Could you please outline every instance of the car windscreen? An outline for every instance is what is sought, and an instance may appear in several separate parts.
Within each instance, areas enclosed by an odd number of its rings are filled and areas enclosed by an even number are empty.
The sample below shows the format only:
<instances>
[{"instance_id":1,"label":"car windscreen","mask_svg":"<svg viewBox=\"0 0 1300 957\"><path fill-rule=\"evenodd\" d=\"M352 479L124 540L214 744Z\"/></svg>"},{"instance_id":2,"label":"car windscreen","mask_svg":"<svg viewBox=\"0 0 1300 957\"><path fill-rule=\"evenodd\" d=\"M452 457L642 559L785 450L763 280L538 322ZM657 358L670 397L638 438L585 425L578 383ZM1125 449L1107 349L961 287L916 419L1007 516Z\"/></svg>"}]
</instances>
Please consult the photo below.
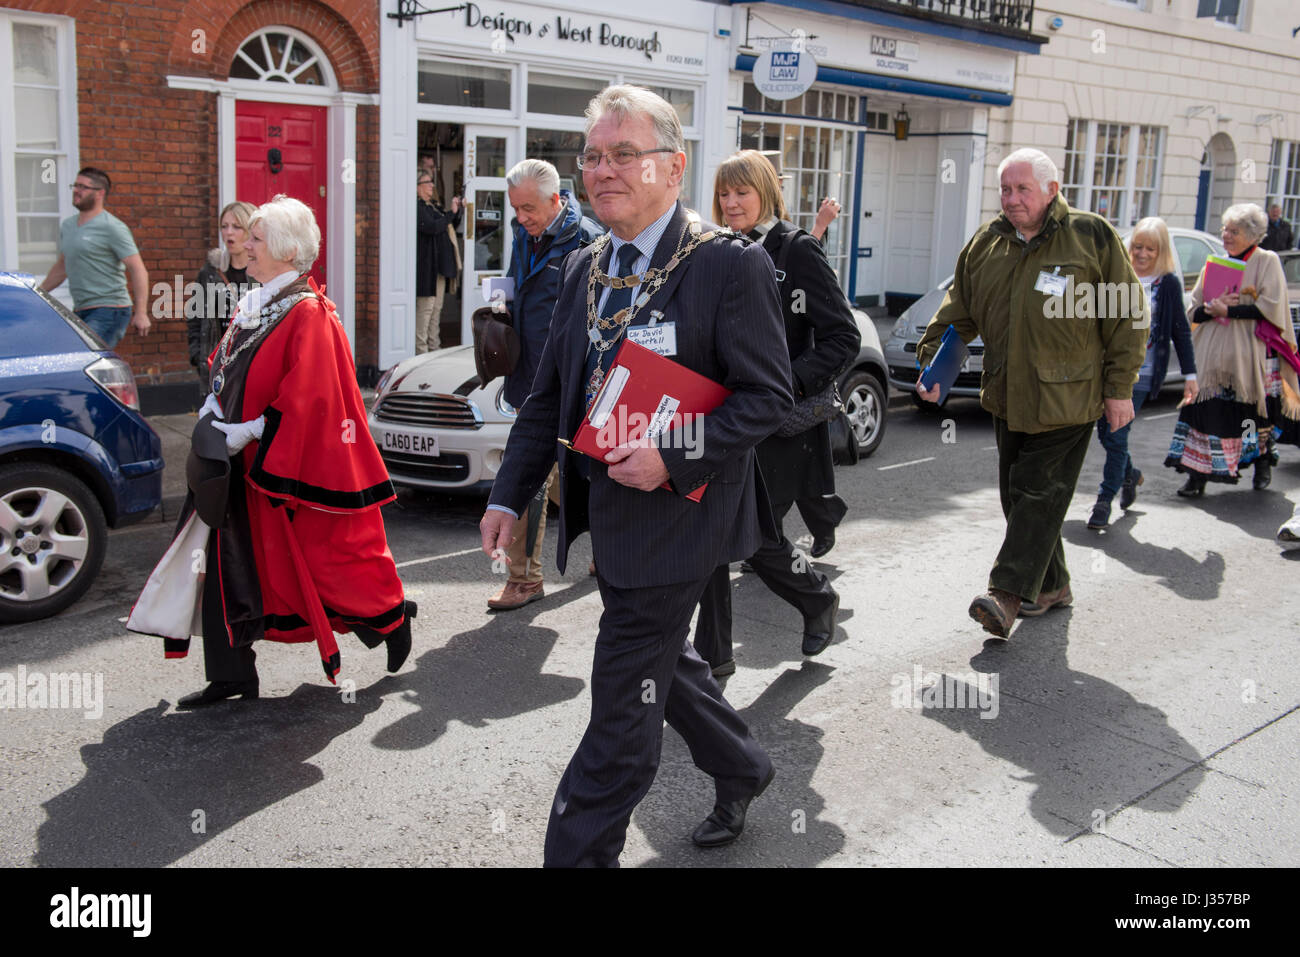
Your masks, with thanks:
<instances>
[{"instance_id":1,"label":"car windscreen","mask_svg":"<svg viewBox=\"0 0 1300 957\"><path fill-rule=\"evenodd\" d=\"M18 281L7 278L0 282L0 357L8 358L89 350L102 351L109 347L62 305L43 292Z\"/></svg>"},{"instance_id":2,"label":"car windscreen","mask_svg":"<svg viewBox=\"0 0 1300 957\"><path fill-rule=\"evenodd\" d=\"M1281 261L1288 285L1300 285L1300 255L1293 255L1281 257Z\"/></svg>"}]
</instances>

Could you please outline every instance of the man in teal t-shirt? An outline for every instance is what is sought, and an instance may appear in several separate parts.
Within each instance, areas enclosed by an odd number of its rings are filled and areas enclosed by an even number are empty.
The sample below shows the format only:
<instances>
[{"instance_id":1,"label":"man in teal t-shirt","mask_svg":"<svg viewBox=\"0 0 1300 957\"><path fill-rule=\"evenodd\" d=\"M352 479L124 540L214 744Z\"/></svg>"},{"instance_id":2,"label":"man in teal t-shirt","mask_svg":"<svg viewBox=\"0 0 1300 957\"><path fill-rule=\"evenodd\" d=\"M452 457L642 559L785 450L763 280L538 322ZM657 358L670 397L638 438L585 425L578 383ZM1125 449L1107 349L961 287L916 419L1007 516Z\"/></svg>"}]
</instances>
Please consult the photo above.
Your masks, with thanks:
<instances>
[{"instance_id":1,"label":"man in teal t-shirt","mask_svg":"<svg viewBox=\"0 0 1300 957\"><path fill-rule=\"evenodd\" d=\"M148 274L128 227L103 208L111 183L108 174L96 168L86 167L79 171L73 186L73 205L79 212L60 223L60 256L40 286L50 292L67 278L76 314L112 348L120 341L130 322L140 335L147 335L151 324L147 311ZM126 278L129 274L132 295L128 295Z\"/></svg>"}]
</instances>

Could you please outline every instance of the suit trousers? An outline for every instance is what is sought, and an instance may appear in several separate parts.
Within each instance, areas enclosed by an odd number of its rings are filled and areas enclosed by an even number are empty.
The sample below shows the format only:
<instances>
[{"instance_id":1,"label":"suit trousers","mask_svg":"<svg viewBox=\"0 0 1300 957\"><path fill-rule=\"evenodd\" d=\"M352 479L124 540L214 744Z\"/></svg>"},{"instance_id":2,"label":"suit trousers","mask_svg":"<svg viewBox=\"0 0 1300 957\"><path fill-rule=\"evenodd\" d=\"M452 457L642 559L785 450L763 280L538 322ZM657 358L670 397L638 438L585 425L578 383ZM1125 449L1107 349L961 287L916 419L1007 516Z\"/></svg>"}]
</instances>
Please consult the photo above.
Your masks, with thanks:
<instances>
[{"instance_id":1,"label":"suit trousers","mask_svg":"<svg viewBox=\"0 0 1300 957\"><path fill-rule=\"evenodd\" d=\"M1005 590L1033 602L1041 592L1055 592L1070 582L1060 531L1091 441L1092 422L1038 433L1011 431L1005 418L993 417L999 457L999 484L1003 511L1007 521L1005 537L989 578L989 587Z\"/></svg>"},{"instance_id":2,"label":"suit trousers","mask_svg":"<svg viewBox=\"0 0 1300 957\"><path fill-rule=\"evenodd\" d=\"M232 648L229 641L226 623L222 612L223 602L219 584L220 580L215 532L209 538L206 562L206 572L203 584L201 616L204 634L202 638L206 679L210 682L221 681L243 682L258 678L255 664L256 654L251 644Z\"/></svg>"},{"instance_id":3,"label":"suit trousers","mask_svg":"<svg viewBox=\"0 0 1300 957\"><path fill-rule=\"evenodd\" d=\"M827 578L813 567L807 556L797 552L782 530L783 520L792 503L771 506L781 535L778 542L765 541L748 561L757 575L772 592L796 608L805 620L819 615L829 607L834 595ZM733 658L731 599L728 564L717 567L708 581L702 596L694 641L696 650L713 668Z\"/></svg>"},{"instance_id":4,"label":"suit trousers","mask_svg":"<svg viewBox=\"0 0 1300 957\"><path fill-rule=\"evenodd\" d=\"M617 866L632 811L651 787L659 762L665 721L684 738L697 767L714 778L718 802L733 801L751 795L772 768L771 761L751 736L745 722L726 701L707 664L695 652L687 638L691 614L705 586L704 580L657 587L624 589L611 586L598 572L597 579L604 605L593 659L591 717L580 743L560 781L549 818L544 855L545 866Z\"/></svg>"}]
</instances>

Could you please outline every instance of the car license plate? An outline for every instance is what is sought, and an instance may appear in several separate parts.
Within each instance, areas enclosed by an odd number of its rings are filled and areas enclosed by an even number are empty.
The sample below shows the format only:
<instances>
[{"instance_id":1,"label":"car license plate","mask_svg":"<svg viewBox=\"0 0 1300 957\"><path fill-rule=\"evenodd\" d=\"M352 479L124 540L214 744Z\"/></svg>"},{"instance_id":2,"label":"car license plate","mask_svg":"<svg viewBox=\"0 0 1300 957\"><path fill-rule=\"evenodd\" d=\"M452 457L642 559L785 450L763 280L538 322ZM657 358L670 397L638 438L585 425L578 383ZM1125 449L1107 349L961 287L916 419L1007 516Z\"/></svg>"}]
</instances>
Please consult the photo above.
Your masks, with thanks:
<instances>
[{"instance_id":1,"label":"car license plate","mask_svg":"<svg viewBox=\"0 0 1300 957\"><path fill-rule=\"evenodd\" d=\"M432 435L387 430L383 431L382 450L431 457L439 456L438 437Z\"/></svg>"},{"instance_id":2,"label":"car license plate","mask_svg":"<svg viewBox=\"0 0 1300 957\"><path fill-rule=\"evenodd\" d=\"M965 373L978 373L982 372L982 355L970 355L964 362L961 371Z\"/></svg>"}]
</instances>

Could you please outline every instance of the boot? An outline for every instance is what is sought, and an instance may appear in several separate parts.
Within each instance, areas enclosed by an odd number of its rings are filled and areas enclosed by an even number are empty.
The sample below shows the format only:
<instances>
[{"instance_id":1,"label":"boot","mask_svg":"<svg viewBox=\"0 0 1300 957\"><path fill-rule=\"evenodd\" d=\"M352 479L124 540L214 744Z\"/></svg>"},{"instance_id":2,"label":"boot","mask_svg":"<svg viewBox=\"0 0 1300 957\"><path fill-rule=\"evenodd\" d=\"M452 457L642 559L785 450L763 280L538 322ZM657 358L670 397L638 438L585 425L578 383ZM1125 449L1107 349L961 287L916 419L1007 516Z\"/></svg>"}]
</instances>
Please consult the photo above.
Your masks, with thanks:
<instances>
[{"instance_id":1,"label":"boot","mask_svg":"<svg viewBox=\"0 0 1300 957\"><path fill-rule=\"evenodd\" d=\"M1271 483L1271 473L1274 453L1269 449L1264 449L1254 463L1254 471L1252 484L1254 489L1259 490L1265 489Z\"/></svg>"},{"instance_id":2,"label":"boot","mask_svg":"<svg viewBox=\"0 0 1300 957\"><path fill-rule=\"evenodd\" d=\"M1188 474L1187 481L1183 487L1177 490L1177 494L1182 497L1189 498L1194 498L1203 496L1207 480L1205 475L1201 473L1192 472Z\"/></svg>"},{"instance_id":3,"label":"boot","mask_svg":"<svg viewBox=\"0 0 1300 957\"><path fill-rule=\"evenodd\" d=\"M1087 528L1096 530L1104 528L1108 525L1112 504L1112 500L1108 498L1098 497L1090 517L1087 523Z\"/></svg>"}]
</instances>

